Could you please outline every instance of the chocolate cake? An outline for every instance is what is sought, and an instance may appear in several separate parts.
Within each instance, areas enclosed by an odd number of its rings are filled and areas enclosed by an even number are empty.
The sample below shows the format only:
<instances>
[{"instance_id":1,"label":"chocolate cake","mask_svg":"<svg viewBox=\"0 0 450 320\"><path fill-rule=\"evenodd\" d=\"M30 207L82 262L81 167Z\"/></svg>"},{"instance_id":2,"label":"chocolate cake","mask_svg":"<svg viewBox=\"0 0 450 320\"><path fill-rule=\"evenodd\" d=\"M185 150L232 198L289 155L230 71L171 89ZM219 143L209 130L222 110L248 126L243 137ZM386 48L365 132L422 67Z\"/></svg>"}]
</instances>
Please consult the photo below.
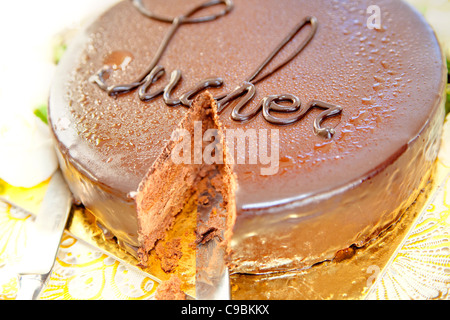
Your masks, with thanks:
<instances>
[{"instance_id":1,"label":"chocolate cake","mask_svg":"<svg viewBox=\"0 0 450 320\"><path fill-rule=\"evenodd\" d=\"M229 249L231 272L258 273L303 268L334 257L341 251L353 246L363 246L396 221L429 180L437 153L444 114L445 62L434 33L421 16L402 1L258 0L165 0L121 1L102 15L73 42L61 61L50 93L49 119L56 141L61 168L76 199L95 215L98 221L116 237L119 243L145 260L191 193L205 163L173 164L174 133L181 129L194 130L192 121L203 123L202 134L210 127L217 129L226 145L223 163L218 163L227 208L226 243ZM379 8L379 25L373 23L370 9Z\"/></svg>"}]
</instances>

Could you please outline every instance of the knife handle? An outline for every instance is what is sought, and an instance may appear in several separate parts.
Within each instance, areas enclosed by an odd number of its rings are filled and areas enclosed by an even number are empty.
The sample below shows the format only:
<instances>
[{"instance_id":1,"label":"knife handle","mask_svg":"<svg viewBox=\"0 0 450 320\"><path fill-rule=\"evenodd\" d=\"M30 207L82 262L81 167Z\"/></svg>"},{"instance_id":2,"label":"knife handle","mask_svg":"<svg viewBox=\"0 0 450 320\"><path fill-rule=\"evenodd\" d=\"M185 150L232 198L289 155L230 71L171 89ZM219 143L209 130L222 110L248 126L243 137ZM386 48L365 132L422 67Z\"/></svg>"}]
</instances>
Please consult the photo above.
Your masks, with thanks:
<instances>
[{"instance_id":1,"label":"knife handle","mask_svg":"<svg viewBox=\"0 0 450 320\"><path fill-rule=\"evenodd\" d=\"M48 275L40 275L32 274L28 275L24 274L25 275L19 275L19 290L15 300L36 300L41 292L45 284Z\"/></svg>"}]
</instances>

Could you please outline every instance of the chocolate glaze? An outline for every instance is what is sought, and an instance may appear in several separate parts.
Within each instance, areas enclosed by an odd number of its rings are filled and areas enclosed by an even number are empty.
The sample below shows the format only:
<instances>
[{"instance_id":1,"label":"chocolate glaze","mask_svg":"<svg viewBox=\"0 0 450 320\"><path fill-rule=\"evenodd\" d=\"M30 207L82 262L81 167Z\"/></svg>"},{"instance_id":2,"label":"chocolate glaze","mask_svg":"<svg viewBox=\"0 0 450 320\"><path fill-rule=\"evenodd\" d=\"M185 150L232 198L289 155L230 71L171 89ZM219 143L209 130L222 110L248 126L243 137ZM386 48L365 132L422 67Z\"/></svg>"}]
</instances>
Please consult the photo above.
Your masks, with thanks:
<instances>
[{"instance_id":1,"label":"chocolate glaze","mask_svg":"<svg viewBox=\"0 0 450 320\"><path fill-rule=\"evenodd\" d=\"M296 58L312 39L316 33L318 23L316 17L307 17L300 22L283 40L263 62L250 77L232 91L218 96L217 100L219 112L221 112L236 99L240 100L233 109L231 118L236 121L247 121L258 115L259 111L264 110L263 115L268 122L273 124L286 125L294 123L302 119L311 108L318 107L326 110L317 117L314 123L314 133L330 139L335 133L334 128L321 128L321 123L328 117L335 116L341 113L342 107L319 101L313 101L309 103L307 108L302 109L300 99L292 94L273 95L263 98L255 109L245 114L240 112L251 100L256 92L255 84L270 76ZM152 19L171 23L171 27L158 48L149 66L139 78L131 83L119 85L107 85L104 75L112 72L112 66L107 64L91 77L90 81L96 84L110 95L116 95L134 90L139 87L139 98L143 101L149 101L163 94L165 105L174 106L181 104L187 107L192 107L192 102L195 95L208 88L222 86L224 81L220 78L209 78L197 83L193 89L187 91L178 99L171 98L172 90L177 86L181 79L181 70L173 71L169 82L165 87L149 94L148 89L165 73L165 69L157 64L161 58L179 27L187 23L207 22L215 20L229 12L233 5L231 0L223 1L213 1L200 4L185 14L172 19L161 17L147 10L141 1L134 0L133 3L141 13ZM289 57L284 61L262 76L258 77L266 67L282 50L307 24L311 24L311 31L307 37ZM199 18L192 18L191 16L201 10L219 4L226 4L226 9L218 14ZM298 115L292 118L282 118L271 115L270 110L287 113L301 111ZM287 107L280 105L284 101L291 101L292 105Z\"/></svg>"},{"instance_id":2,"label":"chocolate glaze","mask_svg":"<svg viewBox=\"0 0 450 320\"><path fill-rule=\"evenodd\" d=\"M280 35L287 35L303 17L314 16L319 22L314 38L300 54L273 75L258 82L254 98L245 109L254 110L263 99L272 95L292 94L304 101L325 101L344 108L342 115L326 120L328 128L335 128L335 136L328 140L316 135L311 126L317 116L316 110L309 111L301 121L282 127L267 122L262 112L245 122L232 120L233 108L225 108L219 117L225 129L280 129L280 171L274 176L260 176L260 165L236 165L233 169L237 180L235 221L231 243L236 272L263 272L304 267L333 256L335 252L353 244L362 245L395 220L401 208L410 204L429 172L435 157L443 118L442 105L446 71L443 57L433 32L419 15L403 2L386 0L349 2L345 1L253 0L234 0L233 10L213 21L183 25L172 39L159 63L168 71L182 70L183 79L171 92L175 98L204 79L217 76L224 80L222 87L210 90L215 96L231 91L242 83L243 75L259 66L280 41ZM87 79L104 67L104 58L114 52L130 52L134 58L124 68L108 74L110 83L130 83L141 75L170 27L167 22L156 21L144 16L129 2L122 2L103 15L76 40L62 60L50 94L49 119L57 141L62 167L73 193L109 229L121 240L131 245L138 246L136 208L132 194L169 139L172 131L187 112L183 106L168 107L162 97L143 102L134 92L110 97ZM175 17L205 0L143 1L145 7L163 17ZM306 37L310 26L306 26L267 67L272 70L294 51ZM372 30L366 27L366 8L374 3L382 9L382 29Z\"/></svg>"}]
</instances>

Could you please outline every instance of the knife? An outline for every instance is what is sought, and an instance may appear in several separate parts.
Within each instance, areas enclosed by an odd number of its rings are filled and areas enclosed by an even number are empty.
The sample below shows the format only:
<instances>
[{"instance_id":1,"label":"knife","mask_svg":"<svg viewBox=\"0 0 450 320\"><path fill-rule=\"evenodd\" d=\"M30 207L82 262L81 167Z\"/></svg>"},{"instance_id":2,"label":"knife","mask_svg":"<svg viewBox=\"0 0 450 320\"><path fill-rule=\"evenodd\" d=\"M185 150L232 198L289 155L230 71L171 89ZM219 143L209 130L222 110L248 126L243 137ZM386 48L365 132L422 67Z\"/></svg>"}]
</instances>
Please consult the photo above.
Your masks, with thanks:
<instances>
[{"instance_id":1,"label":"knife","mask_svg":"<svg viewBox=\"0 0 450 320\"><path fill-rule=\"evenodd\" d=\"M197 244L196 257L196 300L231 300L230 290L229 271L226 262L226 249L221 243L224 236L224 230L222 229L217 236L204 243ZM220 192L213 192L213 195L207 192L203 195L208 197L208 201L206 206L200 203L197 205L197 227L204 225L205 221L208 221L211 215L221 211L223 229L226 224L226 213L221 206L223 198ZM207 191L214 188L211 184L209 180Z\"/></svg>"},{"instance_id":2,"label":"knife","mask_svg":"<svg viewBox=\"0 0 450 320\"><path fill-rule=\"evenodd\" d=\"M64 230L68 219L72 204L72 195L59 169L53 175L50 181L40 209L35 221L30 227L30 232L27 236L27 242L22 260L19 262L18 269L19 288L16 300L34 300L38 298L48 279L54 264Z\"/></svg>"},{"instance_id":3,"label":"knife","mask_svg":"<svg viewBox=\"0 0 450 320\"><path fill-rule=\"evenodd\" d=\"M197 257L196 291L196 300L221 300L223 301L231 299L230 293L229 270L225 263L225 251L221 248L216 240L211 240L200 248L197 249L197 253L204 255L202 258ZM198 270L203 267L208 269L206 270ZM215 249L219 252L214 253ZM208 266L203 266L208 263Z\"/></svg>"}]
</instances>

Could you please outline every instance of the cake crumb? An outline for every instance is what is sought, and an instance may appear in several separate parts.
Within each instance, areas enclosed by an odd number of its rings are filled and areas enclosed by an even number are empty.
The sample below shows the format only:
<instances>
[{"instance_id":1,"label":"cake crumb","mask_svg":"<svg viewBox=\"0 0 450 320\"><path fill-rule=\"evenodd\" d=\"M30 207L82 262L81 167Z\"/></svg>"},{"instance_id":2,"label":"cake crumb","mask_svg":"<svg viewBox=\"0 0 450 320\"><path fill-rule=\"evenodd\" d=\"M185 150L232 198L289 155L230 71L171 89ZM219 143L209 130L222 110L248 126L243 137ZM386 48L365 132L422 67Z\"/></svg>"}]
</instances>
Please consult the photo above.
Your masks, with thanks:
<instances>
[{"instance_id":1,"label":"cake crumb","mask_svg":"<svg viewBox=\"0 0 450 320\"><path fill-rule=\"evenodd\" d=\"M220 236L221 231L224 227L224 223L222 217L217 213L217 209L213 208L209 217L208 221L202 221L198 225L195 231L196 235L196 244L204 244L216 237L221 241L224 240Z\"/></svg>"},{"instance_id":2,"label":"cake crumb","mask_svg":"<svg viewBox=\"0 0 450 320\"><path fill-rule=\"evenodd\" d=\"M356 251L353 247L349 247L349 248L344 249L337 252L335 257L334 260L336 262L341 262L341 261L349 259L355 255Z\"/></svg>"},{"instance_id":3,"label":"cake crumb","mask_svg":"<svg viewBox=\"0 0 450 320\"><path fill-rule=\"evenodd\" d=\"M156 291L155 296L156 300L186 300L186 295L181 289L181 280L175 275L173 275L169 280L164 282L160 284Z\"/></svg>"},{"instance_id":4,"label":"cake crumb","mask_svg":"<svg viewBox=\"0 0 450 320\"><path fill-rule=\"evenodd\" d=\"M183 254L181 250L181 238L176 238L172 240L165 243L158 242L155 249L157 257L161 260L161 267L164 272L169 273L173 272L178 266L179 261Z\"/></svg>"},{"instance_id":5,"label":"cake crumb","mask_svg":"<svg viewBox=\"0 0 450 320\"><path fill-rule=\"evenodd\" d=\"M198 201L198 202L204 206L207 206L210 202L209 197L204 195L200 197Z\"/></svg>"}]
</instances>

